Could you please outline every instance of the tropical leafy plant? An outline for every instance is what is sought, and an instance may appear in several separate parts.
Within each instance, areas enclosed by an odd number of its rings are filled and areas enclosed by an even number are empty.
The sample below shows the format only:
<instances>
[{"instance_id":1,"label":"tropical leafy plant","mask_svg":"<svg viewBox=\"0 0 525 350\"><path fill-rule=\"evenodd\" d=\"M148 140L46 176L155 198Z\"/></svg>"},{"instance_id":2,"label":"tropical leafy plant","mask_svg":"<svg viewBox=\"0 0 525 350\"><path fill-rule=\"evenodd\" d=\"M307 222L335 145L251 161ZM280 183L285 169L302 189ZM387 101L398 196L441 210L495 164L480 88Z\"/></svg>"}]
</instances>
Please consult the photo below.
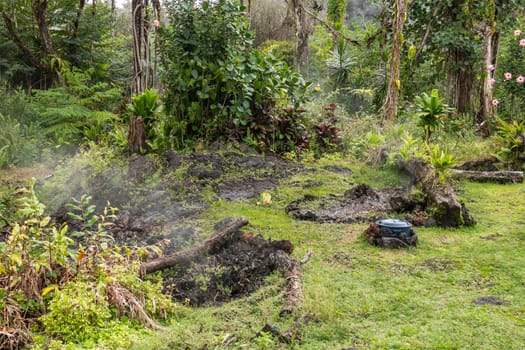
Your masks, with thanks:
<instances>
[{"instance_id":1,"label":"tropical leafy plant","mask_svg":"<svg viewBox=\"0 0 525 350\"><path fill-rule=\"evenodd\" d=\"M142 117L146 133L147 138L151 139L155 136L153 132L153 124L157 119L159 114L162 110L162 106L159 102L160 97L158 93L155 89L144 89L146 90L142 93L133 97L132 102L129 106L129 110L136 116Z\"/></svg>"},{"instance_id":2,"label":"tropical leafy plant","mask_svg":"<svg viewBox=\"0 0 525 350\"><path fill-rule=\"evenodd\" d=\"M422 126L424 130L424 138L425 142L428 142L433 132L441 126L443 122L443 118L445 117L449 110L447 105L443 103L439 96L439 90L433 89L430 95L423 93L419 96L416 96L414 100L417 110L416 116L420 118L418 125Z\"/></svg>"},{"instance_id":3,"label":"tropical leafy plant","mask_svg":"<svg viewBox=\"0 0 525 350\"><path fill-rule=\"evenodd\" d=\"M329 70L331 80L335 88L345 87L349 81L352 70L355 64L355 62L352 57L349 56L346 50L346 45L344 40L338 40L336 47L332 52L330 56L326 61L326 64Z\"/></svg>"},{"instance_id":4,"label":"tropical leafy plant","mask_svg":"<svg viewBox=\"0 0 525 350\"><path fill-rule=\"evenodd\" d=\"M521 155L525 150L525 120L520 122L515 120L508 122L498 117L498 136L502 144L502 146L498 153L500 158L511 167L515 166L519 163Z\"/></svg>"},{"instance_id":5,"label":"tropical leafy plant","mask_svg":"<svg viewBox=\"0 0 525 350\"><path fill-rule=\"evenodd\" d=\"M439 145L431 146L426 144L425 148L427 157L429 162L434 169L439 179L442 183L446 181L450 178L451 174L450 169L456 164L454 156L446 149L442 149Z\"/></svg>"},{"instance_id":6,"label":"tropical leafy plant","mask_svg":"<svg viewBox=\"0 0 525 350\"><path fill-rule=\"evenodd\" d=\"M33 134L33 130L21 124L14 119L0 114L0 168L16 166L27 166L31 164L37 156L37 152L36 145L31 141L39 136Z\"/></svg>"}]
</instances>

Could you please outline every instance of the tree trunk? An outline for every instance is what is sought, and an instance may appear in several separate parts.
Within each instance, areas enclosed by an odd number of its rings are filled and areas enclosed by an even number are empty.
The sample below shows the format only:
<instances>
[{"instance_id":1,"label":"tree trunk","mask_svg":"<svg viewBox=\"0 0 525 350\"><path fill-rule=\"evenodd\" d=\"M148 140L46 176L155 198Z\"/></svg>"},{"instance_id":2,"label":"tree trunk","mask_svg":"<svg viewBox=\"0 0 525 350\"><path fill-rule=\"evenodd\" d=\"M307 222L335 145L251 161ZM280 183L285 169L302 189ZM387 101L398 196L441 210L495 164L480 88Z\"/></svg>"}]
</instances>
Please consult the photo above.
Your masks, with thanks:
<instances>
[{"instance_id":1,"label":"tree trunk","mask_svg":"<svg viewBox=\"0 0 525 350\"><path fill-rule=\"evenodd\" d=\"M33 1L33 7L34 15L38 25L40 36L42 41L42 45L46 54L49 56L53 55L54 53L52 42L50 37L49 30L46 19L46 12L48 3L47 0L43 0L41 1Z\"/></svg>"},{"instance_id":2,"label":"tree trunk","mask_svg":"<svg viewBox=\"0 0 525 350\"><path fill-rule=\"evenodd\" d=\"M79 5L75 19L73 23L73 28L71 34L71 42L69 45L69 53L68 53L72 60L73 65L77 65L78 63L78 59L76 58L76 54L78 46L76 41L78 36L78 32L80 25L80 21L86 2L86 0L79 0Z\"/></svg>"},{"instance_id":3,"label":"tree trunk","mask_svg":"<svg viewBox=\"0 0 525 350\"><path fill-rule=\"evenodd\" d=\"M33 67L41 71L48 71L47 67L43 65L30 49L25 45L20 37L16 26L11 20L8 14L2 11L2 16L9 36L21 51L22 51Z\"/></svg>"},{"instance_id":4,"label":"tree trunk","mask_svg":"<svg viewBox=\"0 0 525 350\"><path fill-rule=\"evenodd\" d=\"M132 13L133 48L133 55L134 73L132 90L135 95L143 92L148 86L149 54L149 47L146 23L146 6L144 0L132 0L132 5L131 9Z\"/></svg>"},{"instance_id":5,"label":"tree trunk","mask_svg":"<svg viewBox=\"0 0 525 350\"><path fill-rule=\"evenodd\" d=\"M496 60L499 44L499 32L497 32L495 26L496 26L495 19L496 14L494 10L493 17L487 20L482 32L483 38L482 50L483 52L483 67L486 72L482 75L481 104L481 108L477 115L476 122L481 125L480 129L484 137L490 136L490 132L489 125L493 117L494 112L492 103L493 99L492 90L493 92L493 84L492 82L495 77Z\"/></svg>"},{"instance_id":6,"label":"tree trunk","mask_svg":"<svg viewBox=\"0 0 525 350\"><path fill-rule=\"evenodd\" d=\"M132 114L130 116L130 123L128 137L128 148L131 153L139 153L142 151L147 149L146 136L145 129L142 117L138 117Z\"/></svg>"},{"instance_id":7,"label":"tree trunk","mask_svg":"<svg viewBox=\"0 0 525 350\"><path fill-rule=\"evenodd\" d=\"M307 1L301 0L288 0L294 17L296 30L296 65L301 71L306 72L308 68L309 61L308 60L308 38L312 31L311 26L307 18L306 14L304 10L304 6L307 6Z\"/></svg>"},{"instance_id":8,"label":"tree trunk","mask_svg":"<svg viewBox=\"0 0 525 350\"><path fill-rule=\"evenodd\" d=\"M456 57L455 62L457 66L461 67L457 73L456 78L456 103L455 103L457 112L461 114L469 111L471 107L470 98L472 93L473 81L473 73L472 64L469 62L471 58L469 53L460 49L456 50Z\"/></svg>"},{"instance_id":9,"label":"tree trunk","mask_svg":"<svg viewBox=\"0 0 525 350\"><path fill-rule=\"evenodd\" d=\"M408 0L395 0L395 6L393 26L393 35L391 52L391 56L389 64L389 80L386 100L384 106L383 117L383 121L387 120L394 121L397 113L397 101L399 96L400 84L401 86L400 79L401 47L403 43L402 33L404 24L406 20L407 6Z\"/></svg>"}]
</instances>

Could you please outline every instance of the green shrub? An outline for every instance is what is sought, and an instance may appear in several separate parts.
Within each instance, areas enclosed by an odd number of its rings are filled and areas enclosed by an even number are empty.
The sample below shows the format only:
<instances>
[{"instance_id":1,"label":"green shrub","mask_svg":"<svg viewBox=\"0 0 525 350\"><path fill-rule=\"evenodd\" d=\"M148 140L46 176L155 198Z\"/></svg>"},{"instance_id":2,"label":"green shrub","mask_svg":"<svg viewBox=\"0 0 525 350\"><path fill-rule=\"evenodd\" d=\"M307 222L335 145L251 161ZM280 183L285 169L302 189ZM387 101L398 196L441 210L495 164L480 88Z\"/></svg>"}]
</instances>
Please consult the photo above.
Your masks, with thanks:
<instances>
[{"instance_id":1,"label":"green shrub","mask_svg":"<svg viewBox=\"0 0 525 350\"><path fill-rule=\"evenodd\" d=\"M156 90L152 89L147 89L141 94L137 95L132 98L132 102L128 107L131 112L136 116L142 117L146 134L147 139L153 139L155 135L153 128L153 124L157 119L162 107L158 102L160 97Z\"/></svg>"},{"instance_id":2,"label":"green shrub","mask_svg":"<svg viewBox=\"0 0 525 350\"><path fill-rule=\"evenodd\" d=\"M272 55L279 60L286 62L289 66L293 66L296 56L296 51L293 43L289 41L284 41L268 40L260 45L260 49L265 56Z\"/></svg>"},{"instance_id":3,"label":"green shrub","mask_svg":"<svg viewBox=\"0 0 525 350\"><path fill-rule=\"evenodd\" d=\"M499 124L497 134L502 146L498 152L499 157L508 167L516 167L520 162L520 158L525 149L525 120L520 122L516 121L507 122L499 117L498 119Z\"/></svg>"},{"instance_id":4,"label":"green shrub","mask_svg":"<svg viewBox=\"0 0 525 350\"><path fill-rule=\"evenodd\" d=\"M292 149L300 142L300 132L295 131L301 124L299 109L308 85L294 70L272 56L266 56L251 48L253 35L249 30L249 23L238 4L232 1L203 2L200 6L194 8L194 2L186 0L170 4L169 11L173 25L161 32L162 42L169 64L166 68L164 79L167 85L166 108L169 117L160 128L165 138L173 140L175 147L182 148L202 140L210 142L220 139L252 140L263 148L277 152ZM286 112L282 109L291 105L295 113Z\"/></svg>"},{"instance_id":5,"label":"green shrub","mask_svg":"<svg viewBox=\"0 0 525 350\"><path fill-rule=\"evenodd\" d=\"M73 283L69 283L62 289L56 292L48 307L49 312L40 318L45 331L50 336L66 342L77 343L81 343L87 341L96 341L101 337L104 330L107 329L111 314L108 304L105 299L105 290L100 286L95 286L91 283L78 281Z\"/></svg>"},{"instance_id":6,"label":"green shrub","mask_svg":"<svg viewBox=\"0 0 525 350\"><path fill-rule=\"evenodd\" d=\"M29 166L37 156L37 148L31 136L31 129L18 123L15 119L0 114L0 168L3 168L17 166Z\"/></svg>"},{"instance_id":7,"label":"green shrub","mask_svg":"<svg viewBox=\"0 0 525 350\"><path fill-rule=\"evenodd\" d=\"M112 327L120 327L119 318L133 320L135 326L157 327L150 315L166 318L172 312L174 306L169 297L162 294L161 283L143 282L139 275L140 258L150 251L161 254L156 247L135 248L131 247L122 248L115 245L114 239L106 230L115 214L114 208L106 208L102 214L95 214L95 207L90 204L90 196L84 196L69 206L71 219L80 221L76 231L70 232L66 224L58 225L48 216L44 216L45 207L38 199L34 191L34 181L17 203L17 222L11 224L5 241L0 242L0 273L3 277L0 281L0 308L8 311L0 323L1 328L8 330L5 336L12 337L18 345L29 342L28 319L40 318L43 332L49 337L59 341L79 343L90 342L95 344L102 338L111 338ZM75 243L71 236L78 238Z\"/></svg>"},{"instance_id":8,"label":"green shrub","mask_svg":"<svg viewBox=\"0 0 525 350\"><path fill-rule=\"evenodd\" d=\"M425 142L428 142L433 132L441 126L443 122L443 119L446 115L449 107L440 100L438 90L433 89L430 95L426 93L422 93L422 95L415 97L414 102L417 108L417 115L419 118L419 125L423 127L424 131L424 138Z\"/></svg>"}]
</instances>

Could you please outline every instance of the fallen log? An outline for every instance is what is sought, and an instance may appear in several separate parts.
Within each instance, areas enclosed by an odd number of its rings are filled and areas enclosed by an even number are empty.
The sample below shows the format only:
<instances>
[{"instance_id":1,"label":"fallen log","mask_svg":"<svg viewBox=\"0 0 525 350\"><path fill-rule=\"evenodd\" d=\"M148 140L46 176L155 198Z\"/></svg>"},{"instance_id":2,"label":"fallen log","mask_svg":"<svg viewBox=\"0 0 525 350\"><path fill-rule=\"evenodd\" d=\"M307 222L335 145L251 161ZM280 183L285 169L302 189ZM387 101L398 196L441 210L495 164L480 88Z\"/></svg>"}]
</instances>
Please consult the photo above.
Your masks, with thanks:
<instances>
[{"instance_id":1,"label":"fallen log","mask_svg":"<svg viewBox=\"0 0 525 350\"><path fill-rule=\"evenodd\" d=\"M450 227L469 226L475 223L465 206L457 200L454 189L448 182L440 182L432 167L419 158L413 158L408 160L398 160L398 167L414 179L414 182L421 184L422 189L426 196L427 208L431 208L433 212L433 217L438 225L444 227Z\"/></svg>"},{"instance_id":2,"label":"fallen log","mask_svg":"<svg viewBox=\"0 0 525 350\"><path fill-rule=\"evenodd\" d=\"M290 258L290 256L281 250L277 250L270 258L277 267L277 268L283 272L286 287L285 298L285 303L280 312L280 315L291 314L295 307L302 298L301 273L300 262Z\"/></svg>"},{"instance_id":3,"label":"fallen log","mask_svg":"<svg viewBox=\"0 0 525 350\"><path fill-rule=\"evenodd\" d=\"M524 175L523 171L476 171L456 169L452 169L452 174L454 178L459 179L465 179L470 181L483 182L494 182L503 184L506 183L523 183Z\"/></svg>"},{"instance_id":4,"label":"fallen log","mask_svg":"<svg viewBox=\"0 0 525 350\"><path fill-rule=\"evenodd\" d=\"M190 262L200 256L207 255L215 250L220 248L223 244L229 240L234 233L242 227L248 224L248 220L245 218L240 218L233 221L217 231L209 238L197 246L187 250L160 257L156 259L142 264L141 270L144 274L148 274L174 266Z\"/></svg>"}]
</instances>

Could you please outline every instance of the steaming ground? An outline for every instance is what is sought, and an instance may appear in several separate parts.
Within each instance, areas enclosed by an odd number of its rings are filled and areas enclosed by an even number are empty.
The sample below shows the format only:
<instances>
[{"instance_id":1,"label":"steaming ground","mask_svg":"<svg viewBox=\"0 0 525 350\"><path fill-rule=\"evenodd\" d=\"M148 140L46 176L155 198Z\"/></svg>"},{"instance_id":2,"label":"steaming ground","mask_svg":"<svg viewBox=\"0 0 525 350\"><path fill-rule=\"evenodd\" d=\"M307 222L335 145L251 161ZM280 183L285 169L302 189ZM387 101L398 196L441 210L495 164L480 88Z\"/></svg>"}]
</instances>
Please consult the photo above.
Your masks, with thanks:
<instances>
[{"instance_id":1,"label":"steaming ground","mask_svg":"<svg viewBox=\"0 0 525 350\"><path fill-rule=\"evenodd\" d=\"M245 150L223 152L222 154L205 152L182 155L174 152L168 152L161 157L135 156L126 161L111 160L104 164L89 164L76 158L58 168L53 175L39 186L39 192L50 213L59 221L69 221L69 225L73 227L77 224L68 218L66 205L73 198L78 198L86 194L92 197L91 201L100 213L108 204L119 209L117 222L112 231L119 243L144 245L156 243L164 239L169 240L166 253L191 245L200 240L199 228L195 226L195 220L214 200L238 200L256 198L263 192L270 190L277 186L281 180L306 169L297 163L271 156L264 156Z\"/></svg>"}]
</instances>

